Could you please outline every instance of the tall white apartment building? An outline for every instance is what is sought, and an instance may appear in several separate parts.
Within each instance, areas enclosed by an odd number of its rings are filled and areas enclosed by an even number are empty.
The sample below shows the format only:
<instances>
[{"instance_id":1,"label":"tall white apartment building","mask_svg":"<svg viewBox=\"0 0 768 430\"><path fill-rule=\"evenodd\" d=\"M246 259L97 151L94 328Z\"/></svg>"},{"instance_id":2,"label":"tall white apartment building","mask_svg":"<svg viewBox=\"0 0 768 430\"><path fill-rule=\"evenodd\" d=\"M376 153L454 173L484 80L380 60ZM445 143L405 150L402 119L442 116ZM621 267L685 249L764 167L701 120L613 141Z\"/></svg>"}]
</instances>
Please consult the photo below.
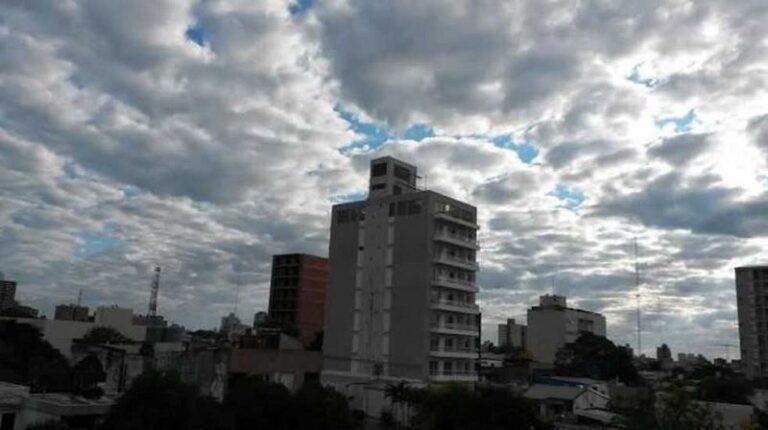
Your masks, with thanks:
<instances>
[{"instance_id":1,"label":"tall white apartment building","mask_svg":"<svg viewBox=\"0 0 768 430\"><path fill-rule=\"evenodd\" d=\"M422 383L477 380L476 367L479 343L479 309L475 302L477 288L475 278L478 267L476 256L478 250L476 208L438 193L416 189L417 167L390 157L371 160L369 197L365 200L333 206L329 258L329 274L325 316L323 383L339 386L349 386L404 381Z\"/></svg>"},{"instance_id":2,"label":"tall white apartment building","mask_svg":"<svg viewBox=\"0 0 768 430\"><path fill-rule=\"evenodd\" d=\"M768 266L747 266L735 268L735 275L740 346L742 368L746 376L750 378L760 378L768 376Z\"/></svg>"}]
</instances>

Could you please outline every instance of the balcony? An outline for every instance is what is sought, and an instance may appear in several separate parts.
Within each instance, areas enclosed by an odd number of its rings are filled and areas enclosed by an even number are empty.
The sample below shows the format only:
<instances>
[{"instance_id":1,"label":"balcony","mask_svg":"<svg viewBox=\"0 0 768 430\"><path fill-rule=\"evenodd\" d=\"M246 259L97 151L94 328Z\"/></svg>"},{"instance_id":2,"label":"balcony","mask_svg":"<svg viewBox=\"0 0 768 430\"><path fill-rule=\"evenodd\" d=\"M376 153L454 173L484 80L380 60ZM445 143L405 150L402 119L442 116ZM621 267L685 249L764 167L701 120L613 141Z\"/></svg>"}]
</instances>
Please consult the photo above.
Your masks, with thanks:
<instances>
[{"instance_id":1,"label":"balcony","mask_svg":"<svg viewBox=\"0 0 768 430\"><path fill-rule=\"evenodd\" d=\"M452 256L446 253L439 253L434 256L433 261L435 263L449 265L463 269L468 270L476 271L480 268L477 262L464 258L457 256Z\"/></svg>"},{"instance_id":2,"label":"balcony","mask_svg":"<svg viewBox=\"0 0 768 430\"><path fill-rule=\"evenodd\" d=\"M467 219L456 212L448 211L439 211L434 214L435 218L454 223L477 230L479 227L474 220Z\"/></svg>"},{"instance_id":3,"label":"balcony","mask_svg":"<svg viewBox=\"0 0 768 430\"><path fill-rule=\"evenodd\" d=\"M435 382L478 382L478 376L476 372L470 371L430 371L430 379Z\"/></svg>"},{"instance_id":4,"label":"balcony","mask_svg":"<svg viewBox=\"0 0 768 430\"><path fill-rule=\"evenodd\" d=\"M467 292L478 292L479 290L473 281L466 280L457 278L452 278L439 276L433 277L432 285L436 286L449 288L456 289Z\"/></svg>"},{"instance_id":5,"label":"balcony","mask_svg":"<svg viewBox=\"0 0 768 430\"><path fill-rule=\"evenodd\" d=\"M431 323L431 331L439 333L461 335L472 335L477 336L479 333L479 327L475 325L468 324L446 323Z\"/></svg>"},{"instance_id":6,"label":"balcony","mask_svg":"<svg viewBox=\"0 0 768 430\"><path fill-rule=\"evenodd\" d=\"M443 346L443 347L432 348L430 351L430 355L435 357L448 358L477 358L478 354L478 350L475 348L455 347L447 347Z\"/></svg>"},{"instance_id":7,"label":"balcony","mask_svg":"<svg viewBox=\"0 0 768 430\"><path fill-rule=\"evenodd\" d=\"M432 309L442 310L465 313L477 314L479 311L479 306L476 304L468 302L455 301L451 301L444 299L432 299Z\"/></svg>"},{"instance_id":8,"label":"balcony","mask_svg":"<svg viewBox=\"0 0 768 430\"><path fill-rule=\"evenodd\" d=\"M474 250L478 250L480 248L476 239L468 236L443 230L437 230L434 236L434 240L444 242L463 247L466 247Z\"/></svg>"}]
</instances>

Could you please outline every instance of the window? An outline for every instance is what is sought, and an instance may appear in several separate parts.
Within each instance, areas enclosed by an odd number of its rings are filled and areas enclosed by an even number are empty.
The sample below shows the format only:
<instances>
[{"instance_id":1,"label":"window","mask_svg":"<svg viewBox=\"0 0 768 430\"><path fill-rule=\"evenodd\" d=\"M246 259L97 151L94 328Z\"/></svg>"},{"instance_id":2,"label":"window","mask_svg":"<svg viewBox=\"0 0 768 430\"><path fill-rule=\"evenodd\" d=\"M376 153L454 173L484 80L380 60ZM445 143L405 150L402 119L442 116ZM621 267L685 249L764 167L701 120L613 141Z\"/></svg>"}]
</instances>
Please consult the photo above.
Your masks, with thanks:
<instances>
[{"instance_id":1,"label":"window","mask_svg":"<svg viewBox=\"0 0 768 430\"><path fill-rule=\"evenodd\" d=\"M372 191L377 190L384 189L386 188L386 184L382 184L375 184L370 186L370 190Z\"/></svg>"},{"instance_id":2,"label":"window","mask_svg":"<svg viewBox=\"0 0 768 430\"><path fill-rule=\"evenodd\" d=\"M408 214L411 215L417 214L421 213L422 206L421 201L417 200L413 200L408 202Z\"/></svg>"},{"instance_id":3,"label":"window","mask_svg":"<svg viewBox=\"0 0 768 430\"><path fill-rule=\"evenodd\" d=\"M410 182L411 177L411 173L409 169L403 166L398 165L394 165L394 176L399 179L403 180L407 182Z\"/></svg>"},{"instance_id":4,"label":"window","mask_svg":"<svg viewBox=\"0 0 768 430\"><path fill-rule=\"evenodd\" d=\"M383 176L387 174L387 163L377 163L371 167L371 177L374 177Z\"/></svg>"},{"instance_id":5,"label":"window","mask_svg":"<svg viewBox=\"0 0 768 430\"><path fill-rule=\"evenodd\" d=\"M402 188L399 186L395 185L394 187L393 185L393 193L394 195L398 195L402 194Z\"/></svg>"},{"instance_id":6,"label":"window","mask_svg":"<svg viewBox=\"0 0 768 430\"><path fill-rule=\"evenodd\" d=\"M429 364L429 369L430 375L437 375L438 373L438 362L436 361L430 361Z\"/></svg>"},{"instance_id":7,"label":"window","mask_svg":"<svg viewBox=\"0 0 768 430\"><path fill-rule=\"evenodd\" d=\"M407 214L407 202L403 201L397 203L397 216L403 216Z\"/></svg>"},{"instance_id":8,"label":"window","mask_svg":"<svg viewBox=\"0 0 768 430\"><path fill-rule=\"evenodd\" d=\"M389 217L394 217L396 213L396 209L395 211L396 206L395 203L389 203Z\"/></svg>"}]
</instances>

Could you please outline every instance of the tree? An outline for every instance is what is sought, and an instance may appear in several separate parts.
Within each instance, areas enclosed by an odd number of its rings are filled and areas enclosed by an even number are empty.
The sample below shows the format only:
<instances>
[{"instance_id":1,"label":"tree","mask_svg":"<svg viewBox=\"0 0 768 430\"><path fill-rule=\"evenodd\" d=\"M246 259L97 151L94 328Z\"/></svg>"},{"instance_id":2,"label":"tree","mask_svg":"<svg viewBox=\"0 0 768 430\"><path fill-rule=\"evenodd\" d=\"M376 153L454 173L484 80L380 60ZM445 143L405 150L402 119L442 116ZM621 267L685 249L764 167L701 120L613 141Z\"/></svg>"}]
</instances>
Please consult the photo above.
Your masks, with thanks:
<instances>
[{"instance_id":1,"label":"tree","mask_svg":"<svg viewBox=\"0 0 768 430\"><path fill-rule=\"evenodd\" d=\"M0 379L10 382L31 386L34 391L66 391L69 387L69 364L61 353L44 340L39 329L29 324L18 323L13 320L0 321Z\"/></svg>"},{"instance_id":2,"label":"tree","mask_svg":"<svg viewBox=\"0 0 768 430\"><path fill-rule=\"evenodd\" d=\"M749 397L753 394L754 390L750 381L742 377L707 377L700 382L698 387L700 399L705 401L742 404L751 404Z\"/></svg>"},{"instance_id":3,"label":"tree","mask_svg":"<svg viewBox=\"0 0 768 430\"><path fill-rule=\"evenodd\" d=\"M359 428L360 424L354 417L349 408L348 401L343 395L331 389L311 384L307 384L295 394L291 394L289 390L281 385L262 381L255 377L246 377L233 383L224 404L233 415L234 429L241 430L263 428L279 428L284 430L327 429L351 430Z\"/></svg>"},{"instance_id":4,"label":"tree","mask_svg":"<svg viewBox=\"0 0 768 430\"><path fill-rule=\"evenodd\" d=\"M633 365L631 355L626 347L618 347L605 337L595 335L585 331L575 342L567 344L557 352L555 364L557 373L562 376L570 376L587 377L602 380L610 380L616 378L629 385L636 385L641 383L637 370Z\"/></svg>"},{"instance_id":5,"label":"tree","mask_svg":"<svg viewBox=\"0 0 768 430\"><path fill-rule=\"evenodd\" d=\"M620 418L616 424L626 430L725 430L720 415L705 404L695 401L692 395L680 387L675 387L669 392L665 393L656 400L652 399L641 404L637 407L626 411L622 411L623 418Z\"/></svg>"},{"instance_id":6,"label":"tree","mask_svg":"<svg viewBox=\"0 0 768 430\"><path fill-rule=\"evenodd\" d=\"M91 329L83 336L82 341L91 344L120 344L133 343L134 341L113 328L102 326L98 326Z\"/></svg>"},{"instance_id":7,"label":"tree","mask_svg":"<svg viewBox=\"0 0 768 430\"><path fill-rule=\"evenodd\" d=\"M223 408L212 399L199 396L195 387L182 383L178 375L147 372L135 379L130 388L109 411L101 430L136 430L143 429L166 430L231 430L233 426Z\"/></svg>"},{"instance_id":8,"label":"tree","mask_svg":"<svg viewBox=\"0 0 768 430\"><path fill-rule=\"evenodd\" d=\"M464 385L450 384L423 392L417 404L417 413L414 419L414 428L421 430L456 430L471 429L486 430L517 429L526 430L547 428L538 419L536 408L526 399L512 395L508 390L479 388L472 391Z\"/></svg>"}]
</instances>

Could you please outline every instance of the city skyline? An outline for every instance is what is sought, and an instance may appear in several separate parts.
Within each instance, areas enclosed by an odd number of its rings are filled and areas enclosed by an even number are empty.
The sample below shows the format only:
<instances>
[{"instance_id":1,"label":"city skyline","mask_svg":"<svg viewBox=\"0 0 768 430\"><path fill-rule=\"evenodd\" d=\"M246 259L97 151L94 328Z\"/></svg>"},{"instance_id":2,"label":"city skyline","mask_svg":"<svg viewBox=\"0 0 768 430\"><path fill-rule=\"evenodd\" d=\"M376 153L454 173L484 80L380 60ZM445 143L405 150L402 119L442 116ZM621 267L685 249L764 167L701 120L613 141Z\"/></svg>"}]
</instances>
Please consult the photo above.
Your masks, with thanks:
<instances>
[{"instance_id":1,"label":"city skyline","mask_svg":"<svg viewBox=\"0 0 768 430\"><path fill-rule=\"evenodd\" d=\"M0 4L0 82L0 271L18 283L15 297L52 318L55 304L74 303L81 288L85 306L120 304L142 313L147 306L154 265L163 266L158 313L191 328L214 328L239 297L238 313L245 322L257 311L267 309L272 254L301 253L327 256L331 205L365 198L369 160L389 155L420 167L420 186L477 206L480 243L477 301L483 313L483 339L496 340L496 326L511 317L523 323L526 311L542 294L564 294L573 306L606 315L610 340L635 347L634 238L638 242L642 295L643 353L650 355L664 342L673 350L723 356L722 344L738 342L734 267L766 263L765 179L768 115L761 67L765 67L768 10L758 2L711 2L683 7L672 1L607 5L585 3L565 13L560 5L529 2L503 6L453 1L454 10L435 20L436 2L264 1L256 2L134 2L123 4Z\"/></svg>"}]
</instances>

